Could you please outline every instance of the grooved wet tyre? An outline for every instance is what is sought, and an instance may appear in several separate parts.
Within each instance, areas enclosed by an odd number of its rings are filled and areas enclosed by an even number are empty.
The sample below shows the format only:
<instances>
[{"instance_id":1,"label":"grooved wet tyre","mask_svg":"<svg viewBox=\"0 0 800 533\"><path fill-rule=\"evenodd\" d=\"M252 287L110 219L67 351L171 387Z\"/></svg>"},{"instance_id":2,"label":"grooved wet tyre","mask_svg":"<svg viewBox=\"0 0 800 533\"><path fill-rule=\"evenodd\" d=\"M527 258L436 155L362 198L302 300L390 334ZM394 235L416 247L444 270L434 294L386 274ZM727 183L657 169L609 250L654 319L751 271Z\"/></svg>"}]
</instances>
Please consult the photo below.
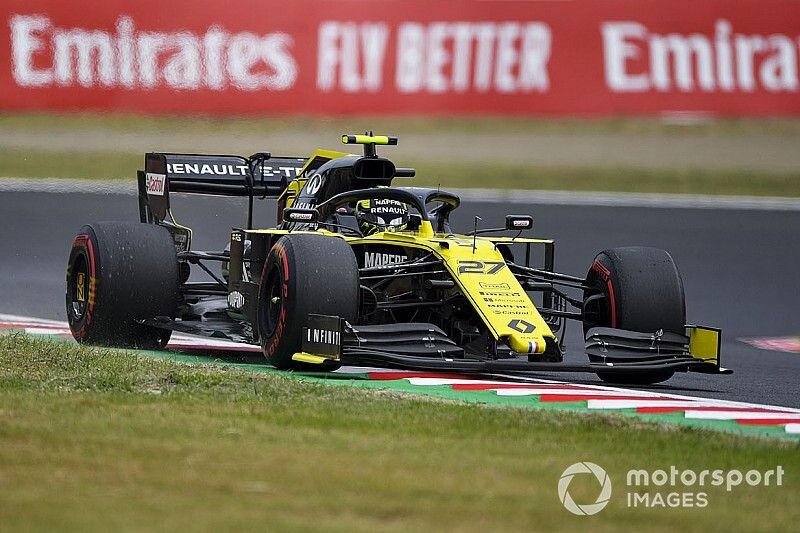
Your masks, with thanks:
<instances>
[{"instance_id":1,"label":"grooved wet tyre","mask_svg":"<svg viewBox=\"0 0 800 533\"><path fill-rule=\"evenodd\" d=\"M584 296L584 335L591 327L611 327L647 333L653 333L661 329L665 331L685 335L685 303L683 285L680 274L670 254L662 249L644 247L624 247L605 250L597 255L587 275ZM665 381L674 375L673 369L641 372L596 372L603 381L625 384L650 384Z\"/></svg>"},{"instance_id":2,"label":"grooved wet tyre","mask_svg":"<svg viewBox=\"0 0 800 533\"><path fill-rule=\"evenodd\" d=\"M339 366L335 363L328 361L322 368L318 365L302 365L292 360L292 355L301 350L303 328L309 314L335 315L354 323L358 312L359 277L356 259L350 246L341 238L312 234L290 234L280 238L270 251L263 270L259 292L259 303L258 324L263 352L270 364L280 369L292 369L333 370Z\"/></svg>"},{"instance_id":3,"label":"grooved wet tyre","mask_svg":"<svg viewBox=\"0 0 800 533\"><path fill-rule=\"evenodd\" d=\"M68 323L77 342L98 345L148 349L162 349L169 339L171 331L140 325L136 320L158 316L175 317L179 298L178 263L174 243L168 231L161 227L148 224L121 222L101 222L83 226L73 242L68 263L66 285L66 307Z\"/></svg>"}]
</instances>

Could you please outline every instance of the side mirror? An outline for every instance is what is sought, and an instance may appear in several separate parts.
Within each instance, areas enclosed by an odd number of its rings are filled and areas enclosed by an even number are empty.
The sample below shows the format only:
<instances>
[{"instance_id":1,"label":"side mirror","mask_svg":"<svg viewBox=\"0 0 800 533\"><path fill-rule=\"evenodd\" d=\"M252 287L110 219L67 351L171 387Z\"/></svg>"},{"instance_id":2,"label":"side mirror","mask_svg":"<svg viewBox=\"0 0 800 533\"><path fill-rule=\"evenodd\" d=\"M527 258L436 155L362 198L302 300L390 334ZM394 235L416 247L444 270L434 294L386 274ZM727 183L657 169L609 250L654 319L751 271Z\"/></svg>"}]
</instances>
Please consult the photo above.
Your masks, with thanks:
<instances>
[{"instance_id":1,"label":"side mirror","mask_svg":"<svg viewBox=\"0 0 800 533\"><path fill-rule=\"evenodd\" d=\"M302 208L287 208L283 210L282 218L285 223L315 223L319 221L319 213L316 209Z\"/></svg>"},{"instance_id":2,"label":"side mirror","mask_svg":"<svg viewBox=\"0 0 800 533\"><path fill-rule=\"evenodd\" d=\"M533 227L533 217L528 215L506 215L506 228L504 229L511 230L521 231L526 230L531 230Z\"/></svg>"}]
</instances>

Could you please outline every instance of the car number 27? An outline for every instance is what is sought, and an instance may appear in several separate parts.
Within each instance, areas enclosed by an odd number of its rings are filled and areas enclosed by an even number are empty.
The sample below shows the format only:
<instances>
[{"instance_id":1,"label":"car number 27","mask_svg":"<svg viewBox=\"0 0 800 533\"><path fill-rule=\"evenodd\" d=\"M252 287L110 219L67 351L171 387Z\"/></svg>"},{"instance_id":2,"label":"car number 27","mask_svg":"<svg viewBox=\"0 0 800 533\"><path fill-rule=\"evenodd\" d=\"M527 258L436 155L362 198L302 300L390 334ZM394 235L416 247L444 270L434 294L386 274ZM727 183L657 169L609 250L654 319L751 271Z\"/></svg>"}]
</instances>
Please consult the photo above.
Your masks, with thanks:
<instances>
[{"instance_id":1,"label":"car number 27","mask_svg":"<svg viewBox=\"0 0 800 533\"><path fill-rule=\"evenodd\" d=\"M505 261L487 261L483 262L479 261L459 261L458 274L494 274L500 271L505 265Z\"/></svg>"}]
</instances>

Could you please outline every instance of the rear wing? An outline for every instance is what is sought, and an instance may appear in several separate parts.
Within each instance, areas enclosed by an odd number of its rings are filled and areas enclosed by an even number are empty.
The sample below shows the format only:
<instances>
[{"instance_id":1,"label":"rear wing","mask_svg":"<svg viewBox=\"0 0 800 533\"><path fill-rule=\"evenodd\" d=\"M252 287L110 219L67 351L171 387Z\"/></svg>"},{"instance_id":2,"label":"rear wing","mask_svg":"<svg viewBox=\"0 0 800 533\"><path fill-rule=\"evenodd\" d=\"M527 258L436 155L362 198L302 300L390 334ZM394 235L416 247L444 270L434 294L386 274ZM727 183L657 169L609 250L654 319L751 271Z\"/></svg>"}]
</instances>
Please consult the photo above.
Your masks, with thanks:
<instances>
[{"instance_id":1,"label":"rear wing","mask_svg":"<svg viewBox=\"0 0 800 533\"><path fill-rule=\"evenodd\" d=\"M191 193L211 195L249 197L248 228L252 224L253 198L277 198L292 179L296 177L307 162L306 158L284 157L273 157L270 153L262 152L248 158L234 155L177 154L173 153L145 153L145 169L137 172L141 222L162 224L166 220L168 225L175 220L171 217L169 197L170 193Z\"/></svg>"}]
</instances>

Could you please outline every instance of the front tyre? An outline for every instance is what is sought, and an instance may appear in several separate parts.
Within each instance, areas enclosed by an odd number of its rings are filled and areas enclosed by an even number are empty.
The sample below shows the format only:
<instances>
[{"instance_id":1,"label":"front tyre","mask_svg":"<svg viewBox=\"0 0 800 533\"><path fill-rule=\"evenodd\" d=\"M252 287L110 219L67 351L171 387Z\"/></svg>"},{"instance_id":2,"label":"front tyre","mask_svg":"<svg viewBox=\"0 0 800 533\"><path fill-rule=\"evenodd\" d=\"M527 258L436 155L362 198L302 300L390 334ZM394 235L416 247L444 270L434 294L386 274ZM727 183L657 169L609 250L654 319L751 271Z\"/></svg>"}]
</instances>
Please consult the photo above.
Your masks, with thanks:
<instances>
[{"instance_id":1,"label":"front tyre","mask_svg":"<svg viewBox=\"0 0 800 533\"><path fill-rule=\"evenodd\" d=\"M303 329L309 314L316 314L338 316L353 323L358 315L359 275L355 256L350 246L343 239L317 234L290 234L280 238L272 248L265 263L260 284L258 310L258 324L263 352L269 363L280 369L301 369L334 370L340 365L330 361L321 367L299 364L291 359L293 354L301 351Z\"/></svg>"},{"instance_id":2,"label":"front tyre","mask_svg":"<svg viewBox=\"0 0 800 533\"><path fill-rule=\"evenodd\" d=\"M606 250L597 255L587 275L584 296L584 334L593 327L609 327L647 333L653 333L659 330L685 335L685 304L683 284L680 274L670 254L662 249L643 247L620 247ZM603 381L624 384L651 384L665 381L673 376L674 370L657 370L630 372L596 372Z\"/></svg>"},{"instance_id":3,"label":"front tyre","mask_svg":"<svg viewBox=\"0 0 800 533\"><path fill-rule=\"evenodd\" d=\"M174 243L168 231L162 227L146 224L122 222L102 222L83 226L73 241L68 263L66 281L66 315L73 337L80 343L131 348L162 349L169 339L171 331L142 325L137 320L159 316L175 318L178 302L178 263Z\"/></svg>"}]
</instances>

